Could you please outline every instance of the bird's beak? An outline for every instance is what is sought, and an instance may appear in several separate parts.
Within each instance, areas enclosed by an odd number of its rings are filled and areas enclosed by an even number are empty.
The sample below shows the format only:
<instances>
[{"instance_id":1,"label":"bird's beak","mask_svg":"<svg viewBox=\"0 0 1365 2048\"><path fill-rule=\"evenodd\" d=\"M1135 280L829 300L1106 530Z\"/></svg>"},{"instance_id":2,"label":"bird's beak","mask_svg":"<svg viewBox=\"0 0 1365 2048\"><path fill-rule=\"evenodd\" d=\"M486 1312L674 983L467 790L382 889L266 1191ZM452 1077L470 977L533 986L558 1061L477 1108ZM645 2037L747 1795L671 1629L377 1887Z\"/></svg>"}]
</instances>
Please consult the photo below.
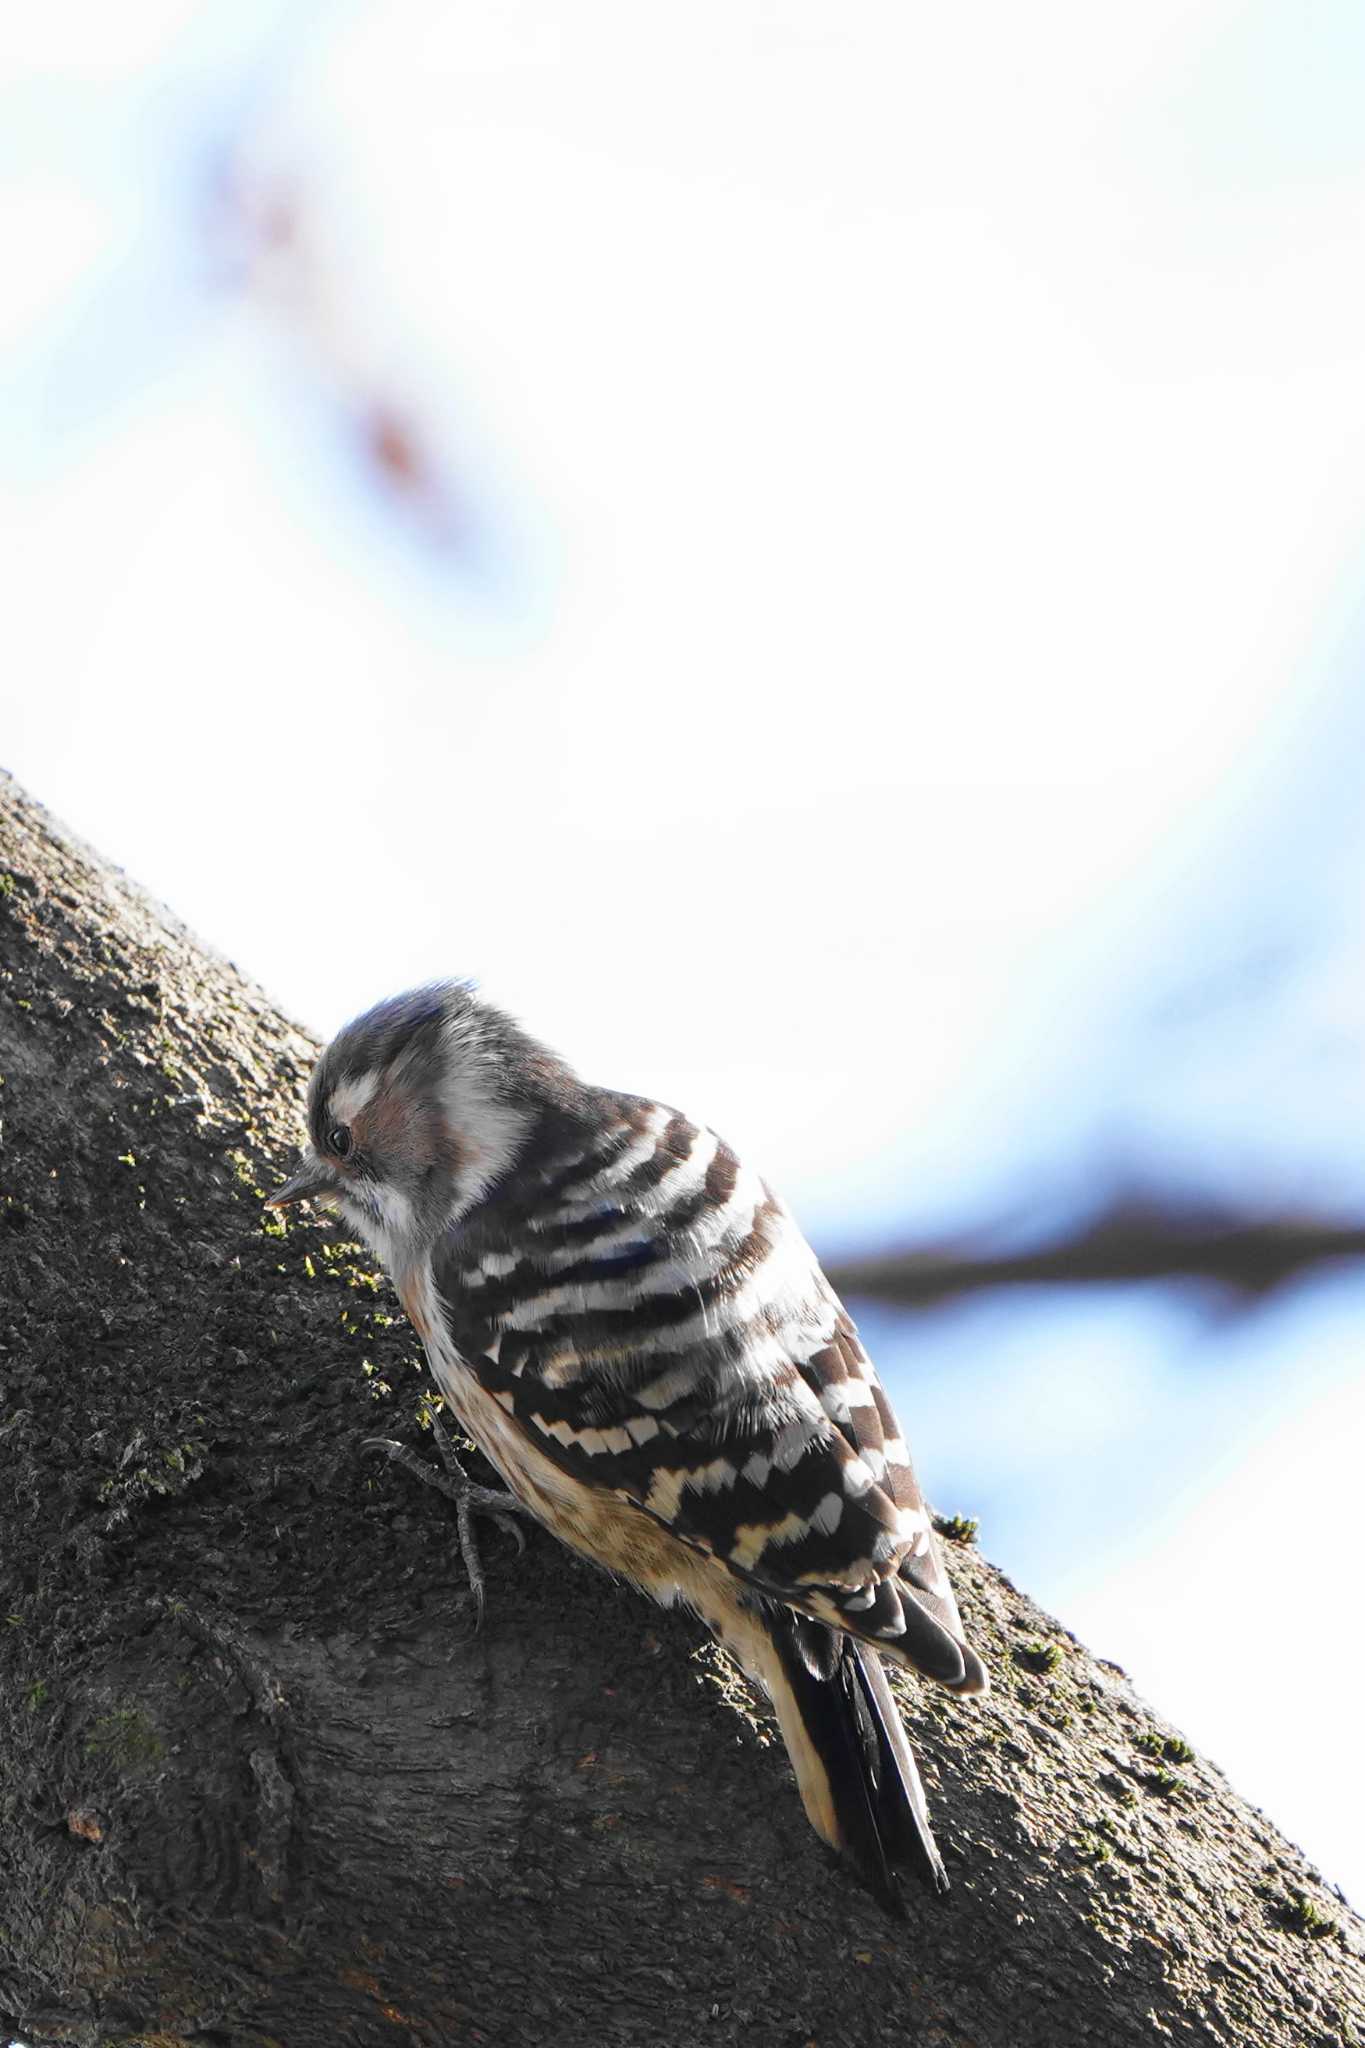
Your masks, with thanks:
<instances>
[{"instance_id":1,"label":"bird's beak","mask_svg":"<svg viewBox=\"0 0 1365 2048\"><path fill-rule=\"evenodd\" d=\"M297 1173L267 1200L265 1206L280 1210L302 1200L316 1200L335 1193L334 1183L322 1163L316 1159L308 1159Z\"/></svg>"}]
</instances>

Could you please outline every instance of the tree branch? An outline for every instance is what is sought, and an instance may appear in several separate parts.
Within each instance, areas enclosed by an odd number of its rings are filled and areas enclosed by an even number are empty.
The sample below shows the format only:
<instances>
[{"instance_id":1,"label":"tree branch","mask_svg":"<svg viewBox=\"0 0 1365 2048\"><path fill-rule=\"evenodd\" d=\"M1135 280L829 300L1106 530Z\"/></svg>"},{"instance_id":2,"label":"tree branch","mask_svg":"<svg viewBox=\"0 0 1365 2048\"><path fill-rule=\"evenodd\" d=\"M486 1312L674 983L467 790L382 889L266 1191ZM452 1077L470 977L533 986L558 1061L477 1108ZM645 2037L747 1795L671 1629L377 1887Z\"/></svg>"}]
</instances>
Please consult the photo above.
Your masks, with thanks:
<instances>
[{"instance_id":1,"label":"tree branch","mask_svg":"<svg viewBox=\"0 0 1365 2048\"><path fill-rule=\"evenodd\" d=\"M1323 1262L1365 1258L1365 1227L1355 1222L1309 1216L1240 1214L1211 1205L1194 1205L1176 1195L1145 1191L1120 1194L1100 1213L1070 1235L1027 1251L989 1252L967 1243L905 1248L835 1263L827 1271L838 1290L908 1306L923 1305L957 1295L1016 1285L1111 1284L1152 1279L1203 1279L1247 1298L1264 1295Z\"/></svg>"}]
</instances>

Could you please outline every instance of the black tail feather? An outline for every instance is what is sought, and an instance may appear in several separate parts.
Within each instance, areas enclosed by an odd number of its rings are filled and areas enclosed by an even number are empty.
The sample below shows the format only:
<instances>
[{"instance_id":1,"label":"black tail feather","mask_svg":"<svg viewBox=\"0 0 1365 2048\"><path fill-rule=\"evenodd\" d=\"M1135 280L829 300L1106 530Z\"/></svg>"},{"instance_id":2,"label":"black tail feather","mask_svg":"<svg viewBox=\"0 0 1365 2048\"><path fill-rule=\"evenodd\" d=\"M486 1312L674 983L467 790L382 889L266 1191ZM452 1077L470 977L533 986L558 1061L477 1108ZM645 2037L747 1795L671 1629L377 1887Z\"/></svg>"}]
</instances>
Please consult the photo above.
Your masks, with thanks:
<instances>
[{"instance_id":1,"label":"black tail feather","mask_svg":"<svg viewBox=\"0 0 1365 2048\"><path fill-rule=\"evenodd\" d=\"M950 1886L929 1822L924 1790L877 1652L838 1632L779 1608L771 1614L774 1641L806 1735L827 1777L840 1847L872 1891L891 1911L902 1911L896 1875L912 1870L941 1896Z\"/></svg>"},{"instance_id":2,"label":"black tail feather","mask_svg":"<svg viewBox=\"0 0 1365 2048\"><path fill-rule=\"evenodd\" d=\"M894 1870L913 1870L940 1896L950 1889L949 1880L931 1828L924 1788L887 1677L875 1650L845 1638L843 1666L852 1672L864 1709L876 1728L877 1762L875 1816L888 1861Z\"/></svg>"}]
</instances>

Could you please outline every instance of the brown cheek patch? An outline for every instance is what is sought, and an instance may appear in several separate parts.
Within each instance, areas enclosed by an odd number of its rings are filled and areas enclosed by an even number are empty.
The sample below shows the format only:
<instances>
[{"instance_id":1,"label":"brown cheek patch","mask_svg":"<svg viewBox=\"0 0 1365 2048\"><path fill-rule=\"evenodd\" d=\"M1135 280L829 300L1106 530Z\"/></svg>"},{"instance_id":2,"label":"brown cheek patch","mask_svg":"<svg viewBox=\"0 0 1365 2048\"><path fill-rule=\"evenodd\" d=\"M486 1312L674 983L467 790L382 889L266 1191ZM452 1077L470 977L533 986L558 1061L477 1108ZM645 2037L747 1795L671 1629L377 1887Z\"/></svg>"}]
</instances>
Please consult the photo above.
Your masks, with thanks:
<instances>
[{"instance_id":1,"label":"brown cheek patch","mask_svg":"<svg viewBox=\"0 0 1365 2048\"><path fill-rule=\"evenodd\" d=\"M359 1149L376 1151L382 1156L411 1157L415 1150L411 1119L400 1097L391 1093L382 1093L374 1097L357 1115L352 1124L353 1139Z\"/></svg>"},{"instance_id":2,"label":"brown cheek patch","mask_svg":"<svg viewBox=\"0 0 1365 2048\"><path fill-rule=\"evenodd\" d=\"M466 1149L446 1119L439 1112L418 1110L397 1092L387 1091L375 1096L354 1119L352 1129L357 1149L373 1151L381 1160L390 1160L419 1170L435 1164L457 1178L466 1163Z\"/></svg>"}]
</instances>

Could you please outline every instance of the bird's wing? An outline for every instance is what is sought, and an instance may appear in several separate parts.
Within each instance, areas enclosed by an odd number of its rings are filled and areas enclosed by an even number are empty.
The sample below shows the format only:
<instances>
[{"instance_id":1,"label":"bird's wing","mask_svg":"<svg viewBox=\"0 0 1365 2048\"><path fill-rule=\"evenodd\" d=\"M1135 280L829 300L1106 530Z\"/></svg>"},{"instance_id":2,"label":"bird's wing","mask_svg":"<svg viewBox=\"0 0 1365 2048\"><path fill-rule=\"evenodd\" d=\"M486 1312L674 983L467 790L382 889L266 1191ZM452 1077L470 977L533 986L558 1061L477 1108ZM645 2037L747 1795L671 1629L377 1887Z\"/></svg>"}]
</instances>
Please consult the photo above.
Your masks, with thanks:
<instances>
[{"instance_id":1,"label":"bird's wing","mask_svg":"<svg viewBox=\"0 0 1365 2048\"><path fill-rule=\"evenodd\" d=\"M764 1190L762 1213L737 1244L694 1244L616 1229L606 1250L552 1274L499 1267L486 1304L494 1312L464 1357L481 1384L559 1467L587 1486L610 1490L749 1583L813 1617L851 1632L956 1689L980 1690L985 1672L968 1648L895 1415L856 1333L787 1212ZM443 1292L470 1276L443 1275Z\"/></svg>"},{"instance_id":2,"label":"bird's wing","mask_svg":"<svg viewBox=\"0 0 1365 2048\"><path fill-rule=\"evenodd\" d=\"M829 1290L835 1311L834 1327L827 1343L798 1365L801 1377L860 1462L875 1474L878 1493L896 1506L902 1527L908 1525L914 1532L894 1564L892 1593L904 1604L908 1596L962 1647L965 1633L932 1530L932 1524L898 1420L851 1317ZM967 1651L964 1684L969 1691L982 1689L986 1677L973 1653ZM879 1605L886 1607L886 1596L879 1596Z\"/></svg>"}]
</instances>

